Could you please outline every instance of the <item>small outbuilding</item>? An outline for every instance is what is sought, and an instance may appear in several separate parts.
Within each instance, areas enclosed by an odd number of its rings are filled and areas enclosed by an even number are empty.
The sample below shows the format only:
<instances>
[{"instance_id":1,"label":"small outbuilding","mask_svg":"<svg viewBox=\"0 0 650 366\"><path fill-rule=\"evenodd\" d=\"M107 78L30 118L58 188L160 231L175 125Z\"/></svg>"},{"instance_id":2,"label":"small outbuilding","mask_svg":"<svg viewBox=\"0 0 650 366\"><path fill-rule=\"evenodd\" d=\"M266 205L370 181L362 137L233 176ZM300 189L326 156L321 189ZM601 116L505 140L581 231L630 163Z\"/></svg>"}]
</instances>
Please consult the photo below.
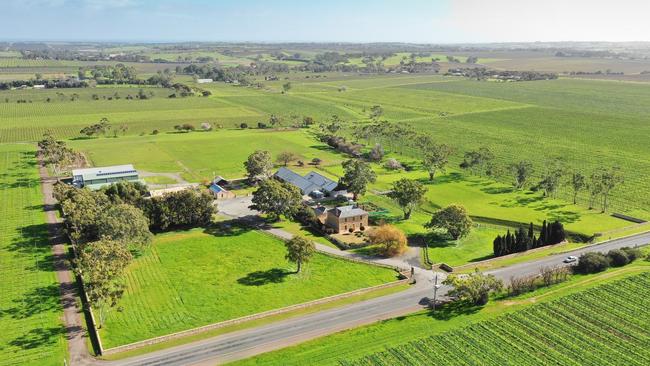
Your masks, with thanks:
<instances>
[{"instance_id":1,"label":"small outbuilding","mask_svg":"<svg viewBox=\"0 0 650 366\"><path fill-rule=\"evenodd\" d=\"M217 200L224 199L234 198L235 194L227 190L218 184L214 182L209 186L209 190Z\"/></svg>"}]
</instances>

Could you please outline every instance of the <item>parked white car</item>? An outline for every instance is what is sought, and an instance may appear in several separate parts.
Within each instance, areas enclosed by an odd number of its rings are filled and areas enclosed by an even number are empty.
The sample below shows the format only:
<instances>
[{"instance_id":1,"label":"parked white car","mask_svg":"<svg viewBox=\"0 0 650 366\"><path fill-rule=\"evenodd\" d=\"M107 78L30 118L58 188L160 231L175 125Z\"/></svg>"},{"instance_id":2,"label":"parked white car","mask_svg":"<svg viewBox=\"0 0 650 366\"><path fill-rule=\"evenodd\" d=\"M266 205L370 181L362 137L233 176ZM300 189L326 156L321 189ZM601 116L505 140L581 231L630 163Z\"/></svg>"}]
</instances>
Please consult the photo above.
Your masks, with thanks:
<instances>
[{"instance_id":1,"label":"parked white car","mask_svg":"<svg viewBox=\"0 0 650 366\"><path fill-rule=\"evenodd\" d=\"M572 263L577 261L579 259L575 256L570 256L566 257L563 261L565 263Z\"/></svg>"}]
</instances>

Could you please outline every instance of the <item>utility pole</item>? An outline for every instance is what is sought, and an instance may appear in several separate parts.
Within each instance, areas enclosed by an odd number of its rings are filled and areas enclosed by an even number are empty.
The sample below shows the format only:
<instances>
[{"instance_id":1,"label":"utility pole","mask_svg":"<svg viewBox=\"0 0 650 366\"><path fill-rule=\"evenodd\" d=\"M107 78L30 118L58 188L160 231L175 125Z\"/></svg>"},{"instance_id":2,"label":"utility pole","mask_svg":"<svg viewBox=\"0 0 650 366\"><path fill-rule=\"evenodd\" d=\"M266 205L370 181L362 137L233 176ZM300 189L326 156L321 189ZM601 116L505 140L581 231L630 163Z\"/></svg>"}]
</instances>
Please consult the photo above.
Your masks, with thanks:
<instances>
[{"instance_id":1,"label":"utility pole","mask_svg":"<svg viewBox=\"0 0 650 366\"><path fill-rule=\"evenodd\" d=\"M437 295L437 291L441 286L442 285L438 284L438 274L436 274L434 282L434 291L433 302L433 306L432 306L434 313L436 308Z\"/></svg>"}]
</instances>

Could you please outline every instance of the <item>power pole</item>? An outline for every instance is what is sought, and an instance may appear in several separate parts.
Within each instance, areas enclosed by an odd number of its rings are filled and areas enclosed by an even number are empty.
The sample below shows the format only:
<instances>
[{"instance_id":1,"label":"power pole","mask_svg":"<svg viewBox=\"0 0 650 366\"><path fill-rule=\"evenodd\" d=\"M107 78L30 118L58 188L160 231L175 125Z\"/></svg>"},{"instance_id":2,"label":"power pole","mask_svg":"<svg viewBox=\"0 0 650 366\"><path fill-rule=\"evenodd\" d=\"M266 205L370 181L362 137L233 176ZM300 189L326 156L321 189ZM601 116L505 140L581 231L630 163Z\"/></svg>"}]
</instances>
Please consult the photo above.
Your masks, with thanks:
<instances>
[{"instance_id":1,"label":"power pole","mask_svg":"<svg viewBox=\"0 0 650 366\"><path fill-rule=\"evenodd\" d=\"M436 307L437 295L437 291L441 286L442 285L438 284L438 274L436 274L434 282L434 289L433 304L432 308L435 313Z\"/></svg>"}]
</instances>

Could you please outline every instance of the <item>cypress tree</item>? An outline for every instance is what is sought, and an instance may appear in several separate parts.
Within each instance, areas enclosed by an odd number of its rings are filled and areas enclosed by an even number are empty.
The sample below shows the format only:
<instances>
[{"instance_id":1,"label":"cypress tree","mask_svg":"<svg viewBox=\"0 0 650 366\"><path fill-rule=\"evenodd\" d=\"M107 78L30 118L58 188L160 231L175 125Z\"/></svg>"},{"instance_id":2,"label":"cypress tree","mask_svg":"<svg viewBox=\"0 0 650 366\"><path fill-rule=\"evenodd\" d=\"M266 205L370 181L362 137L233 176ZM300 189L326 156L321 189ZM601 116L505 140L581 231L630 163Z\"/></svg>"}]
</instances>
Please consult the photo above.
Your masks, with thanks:
<instances>
[{"instance_id":1,"label":"cypress tree","mask_svg":"<svg viewBox=\"0 0 650 366\"><path fill-rule=\"evenodd\" d=\"M531 222L528 229L528 249L534 248L536 243L535 241L535 237L533 223Z\"/></svg>"},{"instance_id":2,"label":"cypress tree","mask_svg":"<svg viewBox=\"0 0 650 366\"><path fill-rule=\"evenodd\" d=\"M527 250L528 244L527 246L528 238L528 237L524 228L520 226L515 235L515 247L516 247L515 251L518 252L523 252Z\"/></svg>"},{"instance_id":3,"label":"cypress tree","mask_svg":"<svg viewBox=\"0 0 650 366\"><path fill-rule=\"evenodd\" d=\"M511 254L513 251L513 247L514 247L513 243L513 239L512 235L508 229L506 236L504 254Z\"/></svg>"},{"instance_id":4,"label":"cypress tree","mask_svg":"<svg viewBox=\"0 0 650 366\"><path fill-rule=\"evenodd\" d=\"M503 255L502 250L503 252L503 240L501 236L498 236L494 239L493 244L493 249L494 255L498 257Z\"/></svg>"},{"instance_id":5,"label":"cypress tree","mask_svg":"<svg viewBox=\"0 0 650 366\"><path fill-rule=\"evenodd\" d=\"M550 225L550 229L549 244L556 244L561 242L565 240L566 238L566 234L563 226L559 221L555 221Z\"/></svg>"},{"instance_id":6,"label":"cypress tree","mask_svg":"<svg viewBox=\"0 0 650 366\"><path fill-rule=\"evenodd\" d=\"M540 232L539 240L540 244L539 246L542 246L546 244L547 236L546 238L546 233L547 227L546 220L544 220L542 226L542 228Z\"/></svg>"}]
</instances>

